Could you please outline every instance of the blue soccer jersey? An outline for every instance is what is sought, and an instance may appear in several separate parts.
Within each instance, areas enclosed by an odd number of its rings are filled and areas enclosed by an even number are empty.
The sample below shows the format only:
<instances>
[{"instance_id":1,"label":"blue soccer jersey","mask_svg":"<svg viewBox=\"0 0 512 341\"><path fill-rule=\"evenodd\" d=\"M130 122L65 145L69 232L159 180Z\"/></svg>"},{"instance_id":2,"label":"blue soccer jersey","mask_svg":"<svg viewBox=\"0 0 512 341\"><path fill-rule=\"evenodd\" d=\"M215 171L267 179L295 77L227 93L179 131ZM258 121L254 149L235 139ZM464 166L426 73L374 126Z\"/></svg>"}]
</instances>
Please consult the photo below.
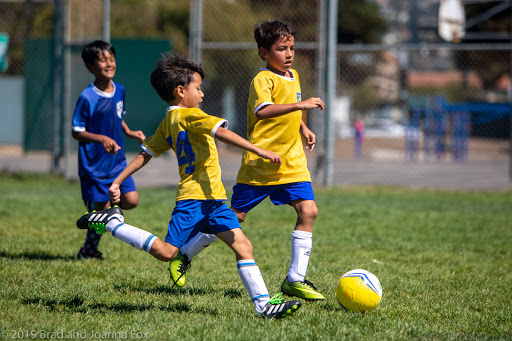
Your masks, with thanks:
<instances>
[{"instance_id":1,"label":"blue soccer jersey","mask_svg":"<svg viewBox=\"0 0 512 341\"><path fill-rule=\"evenodd\" d=\"M79 141L79 176L91 177L101 181L112 181L127 166L126 161L124 144L122 123L125 112L124 99L125 101L125 92L124 88L121 84L113 82L115 88L113 93L107 93L102 91L95 87L93 83L86 88L81 94L77 102L74 113L72 123L74 132L82 132L86 131L91 133L104 135L113 139L122 148L115 154L111 154L106 151L101 143L95 143Z\"/></svg>"}]
</instances>

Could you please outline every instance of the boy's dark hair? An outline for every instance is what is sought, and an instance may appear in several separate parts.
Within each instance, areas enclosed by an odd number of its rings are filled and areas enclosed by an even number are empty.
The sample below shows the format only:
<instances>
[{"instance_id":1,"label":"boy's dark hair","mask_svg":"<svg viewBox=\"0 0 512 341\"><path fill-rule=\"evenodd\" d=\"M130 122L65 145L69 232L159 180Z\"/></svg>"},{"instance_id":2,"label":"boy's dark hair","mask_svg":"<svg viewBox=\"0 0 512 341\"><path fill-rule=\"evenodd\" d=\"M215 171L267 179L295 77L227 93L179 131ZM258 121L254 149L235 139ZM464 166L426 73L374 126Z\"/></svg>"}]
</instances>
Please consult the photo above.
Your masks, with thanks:
<instances>
[{"instance_id":1,"label":"boy's dark hair","mask_svg":"<svg viewBox=\"0 0 512 341\"><path fill-rule=\"evenodd\" d=\"M101 40L97 40L88 44L83 48L82 53L82 59L86 65L93 65L98 57L98 55L104 51L108 51L110 53L115 57L115 50L113 46L109 43Z\"/></svg>"},{"instance_id":2,"label":"boy's dark hair","mask_svg":"<svg viewBox=\"0 0 512 341\"><path fill-rule=\"evenodd\" d=\"M268 50L279 38L284 37L295 37L296 32L291 24L278 20L265 20L258 23L255 28L254 33L254 37L258 45L258 49L262 47Z\"/></svg>"},{"instance_id":3,"label":"boy's dark hair","mask_svg":"<svg viewBox=\"0 0 512 341\"><path fill-rule=\"evenodd\" d=\"M174 99L174 90L180 85L186 88L193 80L193 76L196 71L204 80L204 73L200 64L192 60L179 55L175 53L164 53L160 59L151 75L151 84L160 97L167 103Z\"/></svg>"}]
</instances>

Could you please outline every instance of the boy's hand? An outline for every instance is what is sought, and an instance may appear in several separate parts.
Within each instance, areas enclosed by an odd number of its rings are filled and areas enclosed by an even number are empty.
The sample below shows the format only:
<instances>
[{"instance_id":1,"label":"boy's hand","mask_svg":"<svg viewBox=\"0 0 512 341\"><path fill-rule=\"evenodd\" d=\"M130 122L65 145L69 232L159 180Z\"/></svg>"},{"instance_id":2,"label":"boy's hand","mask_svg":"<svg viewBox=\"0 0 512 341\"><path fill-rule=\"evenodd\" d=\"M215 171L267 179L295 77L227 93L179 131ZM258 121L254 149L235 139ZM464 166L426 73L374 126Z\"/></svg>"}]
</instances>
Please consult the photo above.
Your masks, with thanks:
<instances>
[{"instance_id":1,"label":"boy's hand","mask_svg":"<svg viewBox=\"0 0 512 341\"><path fill-rule=\"evenodd\" d=\"M109 137L105 136L103 136L102 141L103 146L105 150L109 153L114 154L116 154L121 148L115 141Z\"/></svg>"},{"instance_id":2,"label":"boy's hand","mask_svg":"<svg viewBox=\"0 0 512 341\"><path fill-rule=\"evenodd\" d=\"M281 165L282 164L282 160L280 156L277 154L271 151L266 150L261 148L258 148L256 154L261 157L265 159L269 159L272 163Z\"/></svg>"},{"instance_id":3,"label":"boy's hand","mask_svg":"<svg viewBox=\"0 0 512 341\"><path fill-rule=\"evenodd\" d=\"M109 190L109 197L112 202L112 203L116 204L120 202L121 192L118 184L113 183L110 187Z\"/></svg>"},{"instance_id":4,"label":"boy's hand","mask_svg":"<svg viewBox=\"0 0 512 341\"><path fill-rule=\"evenodd\" d=\"M298 109L303 110L307 110L309 109L320 108L322 111L324 107L324 102L319 98L317 97L313 97L299 103L297 104L301 107Z\"/></svg>"},{"instance_id":5,"label":"boy's hand","mask_svg":"<svg viewBox=\"0 0 512 341\"><path fill-rule=\"evenodd\" d=\"M146 138L146 137L142 131L140 130L136 130L138 131L132 131L132 134L131 138L135 139L141 144Z\"/></svg>"},{"instance_id":6,"label":"boy's hand","mask_svg":"<svg viewBox=\"0 0 512 341\"><path fill-rule=\"evenodd\" d=\"M307 144L306 149L307 150L311 153L314 149L316 142L316 135L310 130L307 127L303 126L302 129L302 133L305 139Z\"/></svg>"}]
</instances>

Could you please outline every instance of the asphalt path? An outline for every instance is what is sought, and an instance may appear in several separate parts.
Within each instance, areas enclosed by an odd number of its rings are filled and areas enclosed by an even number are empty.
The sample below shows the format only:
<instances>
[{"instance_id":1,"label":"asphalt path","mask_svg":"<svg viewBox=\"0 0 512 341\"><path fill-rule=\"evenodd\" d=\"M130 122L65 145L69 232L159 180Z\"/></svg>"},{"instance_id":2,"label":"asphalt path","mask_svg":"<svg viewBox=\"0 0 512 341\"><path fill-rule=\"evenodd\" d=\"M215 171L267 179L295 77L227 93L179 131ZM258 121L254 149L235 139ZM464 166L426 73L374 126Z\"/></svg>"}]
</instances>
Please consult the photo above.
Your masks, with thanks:
<instances>
[{"instance_id":1,"label":"asphalt path","mask_svg":"<svg viewBox=\"0 0 512 341\"><path fill-rule=\"evenodd\" d=\"M333 185L338 186L363 185L389 185L406 187L471 191L507 191L512 190L512 183L509 177L509 160L483 160L460 162L446 161L433 161L377 160L363 160L359 161L347 158L336 158L333 163ZM149 164L134 175L135 180L138 187L173 187L179 183L178 165L175 156L170 153L166 153L160 157L152 159ZM51 168L51 156L44 153L28 153L19 155L0 154L0 170L11 172L49 172ZM241 158L241 152L236 149L221 147L219 153L223 181L226 187L230 188L235 182ZM314 186L322 186L322 168L315 154L308 155L308 165L312 174ZM77 165L76 156L72 156L67 164L61 166L66 177L77 180ZM128 163L136 154L128 154Z\"/></svg>"}]
</instances>

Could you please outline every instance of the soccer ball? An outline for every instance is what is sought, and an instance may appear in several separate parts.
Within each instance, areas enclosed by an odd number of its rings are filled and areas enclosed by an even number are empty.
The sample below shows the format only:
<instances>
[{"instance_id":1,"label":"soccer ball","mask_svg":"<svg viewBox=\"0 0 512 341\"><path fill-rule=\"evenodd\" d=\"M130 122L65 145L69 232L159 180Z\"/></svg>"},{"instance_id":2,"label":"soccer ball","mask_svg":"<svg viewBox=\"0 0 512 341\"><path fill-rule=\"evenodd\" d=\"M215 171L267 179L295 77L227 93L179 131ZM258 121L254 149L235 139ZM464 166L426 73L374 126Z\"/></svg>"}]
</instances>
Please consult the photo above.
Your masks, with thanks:
<instances>
[{"instance_id":1,"label":"soccer ball","mask_svg":"<svg viewBox=\"0 0 512 341\"><path fill-rule=\"evenodd\" d=\"M346 272L341 278L336 290L336 296L340 305L344 308L350 311L366 311L375 308L380 302L382 295L382 290L381 285L377 277L369 271L361 269L357 269Z\"/></svg>"}]
</instances>

